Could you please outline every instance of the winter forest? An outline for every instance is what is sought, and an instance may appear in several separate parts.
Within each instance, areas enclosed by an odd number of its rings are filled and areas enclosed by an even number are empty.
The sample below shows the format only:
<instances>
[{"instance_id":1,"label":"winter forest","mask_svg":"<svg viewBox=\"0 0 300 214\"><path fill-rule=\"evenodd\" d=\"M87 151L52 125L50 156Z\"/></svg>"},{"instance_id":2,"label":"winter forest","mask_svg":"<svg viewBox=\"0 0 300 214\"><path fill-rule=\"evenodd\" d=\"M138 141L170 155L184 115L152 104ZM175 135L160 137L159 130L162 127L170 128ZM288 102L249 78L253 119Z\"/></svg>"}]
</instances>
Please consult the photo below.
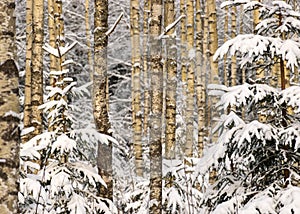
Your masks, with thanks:
<instances>
[{"instance_id":1,"label":"winter forest","mask_svg":"<svg viewBox=\"0 0 300 214\"><path fill-rule=\"evenodd\" d=\"M161 214L300 214L300 1L243 0L65 0L0 0L0 213L49 214L65 213L70 214Z\"/></svg>"}]
</instances>

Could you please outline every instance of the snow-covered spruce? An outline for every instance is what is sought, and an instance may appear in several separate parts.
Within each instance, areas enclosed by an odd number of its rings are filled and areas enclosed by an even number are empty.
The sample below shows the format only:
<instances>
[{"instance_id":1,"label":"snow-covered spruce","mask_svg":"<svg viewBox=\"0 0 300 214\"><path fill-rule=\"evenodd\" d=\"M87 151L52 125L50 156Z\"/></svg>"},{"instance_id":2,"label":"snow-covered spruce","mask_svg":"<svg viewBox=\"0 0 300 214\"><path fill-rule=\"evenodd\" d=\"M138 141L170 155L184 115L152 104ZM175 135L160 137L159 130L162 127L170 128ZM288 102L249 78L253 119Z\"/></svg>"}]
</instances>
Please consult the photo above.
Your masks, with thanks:
<instances>
[{"instance_id":1,"label":"snow-covered spruce","mask_svg":"<svg viewBox=\"0 0 300 214\"><path fill-rule=\"evenodd\" d=\"M253 82L231 87L216 85L209 86L211 96L220 96L220 100L217 105L222 112L229 112L222 115L217 126L214 131L218 131L219 135L218 142L206 151L204 157L200 159L196 169L196 174L203 178L202 189L204 194L201 203L202 208L201 213L300 213L300 190L299 186L300 176L299 164L300 160L300 121L299 116L300 106L299 93L300 87L296 85L285 89L283 83L281 89L271 87L265 84L253 84ZM251 11L259 8L261 21L256 27L256 34L239 35L223 44L215 54L214 59L235 55L241 56L240 67L245 67L249 71L259 69L268 73L276 63L289 68L292 77L295 70L299 67L300 43L294 34L299 34L300 30L299 20L300 13L293 11L291 6L282 1L273 1L270 5L255 1L245 1L236 0L223 3L223 6L234 6L243 4L246 11ZM211 170L216 170L217 175L214 184L208 183L206 179ZM256 82L268 82L269 76ZM241 109L244 109L246 117L241 117Z\"/></svg>"},{"instance_id":2,"label":"snow-covered spruce","mask_svg":"<svg viewBox=\"0 0 300 214\"><path fill-rule=\"evenodd\" d=\"M266 116L266 122L261 122L254 120L247 122L240 118L236 113L232 111L227 115L222 116L217 129L221 134L216 145L207 150L206 155L200 160L196 169L201 177L205 177L212 168L217 168L217 182L213 186L206 183L203 184L204 193L203 202L205 212L222 213L226 210L230 213L242 213L250 210L257 209L263 214L268 208L258 202L263 198L267 197L271 200L266 200L273 209L271 213L277 213L283 210L293 211L296 213L300 211L296 203L299 198L300 188L296 186L299 184L300 174L298 164L300 160L300 123L297 114L288 114L285 110L287 106L293 108L295 112L299 112L300 101L294 94L290 88L280 91L265 85L254 84L254 85L245 84L240 86L228 87L223 86L219 88L224 92L218 105L226 110L228 106L243 107L251 111L259 112ZM290 195L291 199L285 199L281 196L292 190L296 194ZM300 90L300 87L293 86L294 91ZM273 104L266 107L266 103ZM269 197L270 193L274 196Z\"/></svg>"},{"instance_id":3,"label":"snow-covered spruce","mask_svg":"<svg viewBox=\"0 0 300 214\"><path fill-rule=\"evenodd\" d=\"M74 130L72 125L76 120L71 113L73 106L68 103L68 96L72 91L76 84L68 75L69 70L65 69L60 71L52 72L50 76L56 80L56 84L46 88L49 92L47 96L45 104L39 106L47 116L48 127L43 133L34 137L22 145L20 154L21 158L21 172L19 200L22 213L43 213L47 214L66 213L114 213L115 209L111 201L98 196L99 185L107 186L98 174L96 168L92 167L90 163L79 159L82 153L78 148L77 144L79 140L92 141L109 144L108 141L112 141L116 143L111 137L100 134L90 127L86 129ZM63 54L69 51L65 48Z\"/></svg>"}]
</instances>

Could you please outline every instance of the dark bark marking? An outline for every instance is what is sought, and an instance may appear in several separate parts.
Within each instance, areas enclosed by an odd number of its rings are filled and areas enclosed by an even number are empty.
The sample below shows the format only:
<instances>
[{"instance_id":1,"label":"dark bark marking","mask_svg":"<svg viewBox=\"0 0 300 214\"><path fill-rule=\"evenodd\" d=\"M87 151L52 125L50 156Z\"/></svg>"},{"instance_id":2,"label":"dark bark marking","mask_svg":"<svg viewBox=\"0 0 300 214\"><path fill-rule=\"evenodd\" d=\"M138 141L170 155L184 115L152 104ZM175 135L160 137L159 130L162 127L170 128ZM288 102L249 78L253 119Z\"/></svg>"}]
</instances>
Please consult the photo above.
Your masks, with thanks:
<instances>
[{"instance_id":1,"label":"dark bark marking","mask_svg":"<svg viewBox=\"0 0 300 214\"><path fill-rule=\"evenodd\" d=\"M9 59L7 60L1 65L0 66L0 72L4 73L8 78L18 77L18 70L16 65L14 61L15 60Z\"/></svg>"}]
</instances>

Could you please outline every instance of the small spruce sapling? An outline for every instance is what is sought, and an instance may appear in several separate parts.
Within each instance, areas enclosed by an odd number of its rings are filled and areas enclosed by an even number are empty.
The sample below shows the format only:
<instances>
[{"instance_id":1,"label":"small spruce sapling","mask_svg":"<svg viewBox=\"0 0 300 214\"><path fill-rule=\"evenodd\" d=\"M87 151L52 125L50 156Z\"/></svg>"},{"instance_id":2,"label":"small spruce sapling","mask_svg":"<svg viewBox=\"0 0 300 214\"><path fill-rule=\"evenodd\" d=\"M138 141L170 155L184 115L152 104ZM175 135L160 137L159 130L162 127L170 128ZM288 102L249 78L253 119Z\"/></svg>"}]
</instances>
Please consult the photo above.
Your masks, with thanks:
<instances>
[{"instance_id":1,"label":"small spruce sapling","mask_svg":"<svg viewBox=\"0 0 300 214\"><path fill-rule=\"evenodd\" d=\"M114 139L106 135L96 134L91 130L87 132L73 130L72 124L76 119L72 117L71 111L73 106L68 103L67 95L72 92L72 88L76 86L76 82L68 75L69 70L64 67L72 61L63 61L63 56L77 44L73 43L72 45L64 47L53 48L47 44L43 47L46 51L60 59L60 70L49 73L55 81L55 85L46 87L49 92L47 96L47 101L39 107L46 113L48 122L48 129L41 134L34 137L22 145L21 152L21 173L19 199L22 213L109 213L114 213L115 209L111 201L98 196L99 185L107 186L95 169L86 161L79 160L80 152L77 145L79 140L83 139L83 134L86 135L85 140L89 137L99 140L103 143L108 143L110 140L116 143Z\"/></svg>"}]
</instances>

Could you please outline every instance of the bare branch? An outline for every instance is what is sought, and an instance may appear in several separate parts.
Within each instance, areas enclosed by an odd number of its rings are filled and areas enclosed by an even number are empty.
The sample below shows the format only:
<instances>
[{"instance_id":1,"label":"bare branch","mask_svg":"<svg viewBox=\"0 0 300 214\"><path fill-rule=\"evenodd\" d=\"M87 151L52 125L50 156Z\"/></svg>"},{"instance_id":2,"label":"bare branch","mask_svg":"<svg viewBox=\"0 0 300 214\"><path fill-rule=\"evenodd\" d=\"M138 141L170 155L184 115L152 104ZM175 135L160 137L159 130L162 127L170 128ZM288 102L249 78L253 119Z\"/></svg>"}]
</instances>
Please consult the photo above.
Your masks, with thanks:
<instances>
[{"instance_id":1,"label":"bare branch","mask_svg":"<svg viewBox=\"0 0 300 214\"><path fill-rule=\"evenodd\" d=\"M124 12L122 12L117 19L113 25L105 34L107 36L109 36L115 29L117 25L121 20L124 14L122 13Z\"/></svg>"}]
</instances>

